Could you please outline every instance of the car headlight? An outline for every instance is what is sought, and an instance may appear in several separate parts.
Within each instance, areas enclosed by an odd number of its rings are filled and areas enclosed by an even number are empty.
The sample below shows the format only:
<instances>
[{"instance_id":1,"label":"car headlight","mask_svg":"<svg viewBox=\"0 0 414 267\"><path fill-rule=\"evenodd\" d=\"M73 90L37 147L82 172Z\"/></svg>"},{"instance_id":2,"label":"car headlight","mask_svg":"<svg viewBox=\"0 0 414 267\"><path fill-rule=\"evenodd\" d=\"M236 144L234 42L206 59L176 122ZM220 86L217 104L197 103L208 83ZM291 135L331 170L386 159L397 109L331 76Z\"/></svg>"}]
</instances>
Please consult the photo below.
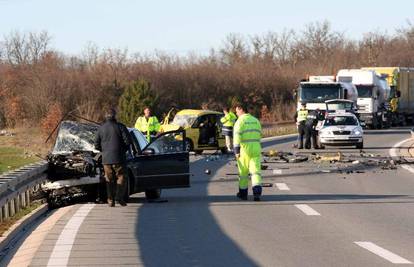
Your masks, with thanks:
<instances>
[{"instance_id":1,"label":"car headlight","mask_svg":"<svg viewBox=\"0 0 414 267\"><path fill-rule=\"evenodd\" d=\"M333 135L333 132L330 130L322 130L321 133L321 135L325 136L329 136Z\"/></svg>"},{"instance_id":2,"label":"car headlight","mask_svg":"<svg viewBox=\"0 0 414 267\"><path fill-rule=\"evenodd\" d=\"M358 128L355 128L354 130L353 128L352 135L356 135L359 136L363 134L362 130Z\"/></svg>"}]
</instances>

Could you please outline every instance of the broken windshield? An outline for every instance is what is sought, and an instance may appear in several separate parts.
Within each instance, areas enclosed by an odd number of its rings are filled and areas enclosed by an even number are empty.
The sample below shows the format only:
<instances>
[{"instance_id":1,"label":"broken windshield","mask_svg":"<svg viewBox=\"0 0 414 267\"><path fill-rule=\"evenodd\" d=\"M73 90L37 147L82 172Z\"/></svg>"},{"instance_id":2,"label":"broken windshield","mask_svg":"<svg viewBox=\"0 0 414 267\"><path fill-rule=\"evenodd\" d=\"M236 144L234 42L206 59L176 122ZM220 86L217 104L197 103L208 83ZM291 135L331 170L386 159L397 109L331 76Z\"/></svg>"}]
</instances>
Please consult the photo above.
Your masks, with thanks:
<instances>
[{"instance_id":1,"label":"broken windshield","mask_svg":"<svg viewBox=\"0 0 414 267\"><path fill-rule=\"evenodd\" d=\"M184 128L191 127L194 123L196 121L197 117L196 115L181 115L177 114L174 118L172 124L177 125Z\"/></svg>"},{"instance_id":2,"label":"broken windshield","mask_svg":"<svg viewBox=\"0 0 414 267\"><path fill-rule=\"evenodd\" d=\"M76 151L90 151L98 153L94 146L94 142L96 133L98 129L97 125L82 123L71 121L63 121L60 125L54 148L52 153L55 154L70 153Z\"/></svg>"}]
</instances>

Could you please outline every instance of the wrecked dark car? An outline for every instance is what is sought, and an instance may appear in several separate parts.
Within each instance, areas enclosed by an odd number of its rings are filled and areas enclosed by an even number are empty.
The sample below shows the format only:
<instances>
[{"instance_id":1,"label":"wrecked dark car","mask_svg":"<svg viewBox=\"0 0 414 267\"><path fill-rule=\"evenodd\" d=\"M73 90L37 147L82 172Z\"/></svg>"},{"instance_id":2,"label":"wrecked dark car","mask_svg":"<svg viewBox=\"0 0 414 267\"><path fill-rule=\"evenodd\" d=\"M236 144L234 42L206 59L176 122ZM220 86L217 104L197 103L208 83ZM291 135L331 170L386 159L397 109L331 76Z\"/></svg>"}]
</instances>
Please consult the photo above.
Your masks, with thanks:
<instances>
[{"instance_id":1,"label":"wrecked dark car","mask_svg":"<svg viewBox=\"0 0 414 267\"><path fill-rule=\"evenodd\" d=\"M104 176L100 153L94 148L94 139L99 126L91 123L84 123L72 121L64 121L60 123L54 147L47 157L49 165L48 176L48 182L42 186L50 205L55 206L67 205L76 201L103 201L107 198L104 188ZM147 199L158 199L162 193L160 189L190 187L189 154L185 148L185 132L181 130L163 133L149 144L146 139L137 129L128 128L133 142L126 156L126 189L125 200L128 200L129 196L135 193L144 192Z\"/></svg>"}]
</instances>

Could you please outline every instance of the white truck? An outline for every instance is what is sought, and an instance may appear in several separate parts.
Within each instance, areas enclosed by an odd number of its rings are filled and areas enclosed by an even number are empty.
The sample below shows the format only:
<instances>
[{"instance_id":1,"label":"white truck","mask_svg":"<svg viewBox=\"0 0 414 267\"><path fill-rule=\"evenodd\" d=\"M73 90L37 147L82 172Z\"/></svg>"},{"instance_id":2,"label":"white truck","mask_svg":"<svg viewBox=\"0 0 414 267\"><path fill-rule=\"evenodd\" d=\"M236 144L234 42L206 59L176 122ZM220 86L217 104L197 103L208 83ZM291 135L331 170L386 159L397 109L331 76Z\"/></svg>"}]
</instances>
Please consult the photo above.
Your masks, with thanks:
<instances>
[{"instance_id":1,"label":"white truck","mask_svg":"<svg viewBox=\"0 0 414 267\"><path fill-rule=\"evenodd\" d=\"M309 79L301 81L298 89L296 93L297 103L297 109L299 110L301 107L301 103L306 103L307 110L326 110L326 106L325 101L329 100L338 99L345 99L353 101L357 106L358 93L356 87L352 83L346 82L340 82L336 81L335 76L309 76Z\"/></svg>"},{"instance_id":2,"label":"white truck","mask_svg":"<svg viewBox=\"0 0 414 267\"><path fill-rule=\"evenodd\" d=\"M336 80L339 82L346 82L353 83L356 87L358 91L357 108L357 112L361 121L364 121L369 128L379 129L383 127L389 126L387 112L387 102L390 92L390 88L385 79L372 70L352 69L343 69L338 72Z\"/></svg>"}]
</instances>

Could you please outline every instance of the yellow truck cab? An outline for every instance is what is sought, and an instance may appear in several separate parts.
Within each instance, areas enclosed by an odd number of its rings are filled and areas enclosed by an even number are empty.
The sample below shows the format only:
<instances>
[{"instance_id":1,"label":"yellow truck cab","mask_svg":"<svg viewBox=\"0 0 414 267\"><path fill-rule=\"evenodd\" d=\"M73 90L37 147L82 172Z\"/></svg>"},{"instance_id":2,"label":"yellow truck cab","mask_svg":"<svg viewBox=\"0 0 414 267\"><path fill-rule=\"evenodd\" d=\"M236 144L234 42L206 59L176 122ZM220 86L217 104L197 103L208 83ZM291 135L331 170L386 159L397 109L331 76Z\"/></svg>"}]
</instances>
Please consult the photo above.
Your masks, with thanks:
<instances>
[{"instance_id":1,"label":"yellow truck cab","mask_svg":"<svg viewBox=\"0 0 414 267\"><path fill-rule=\"evenodd\" d=\"M185 130L186 134L186 146L188 151L193 151L200 154L205 150L216 150L220 149L222 152L226 152L226 148L224 136L222 134L222 125L219 119L224 115L223 113L209 110L184 109L180 111L172 110L166 116L161 127L161 132L177 130L181 128ZM176 112L175 117L170 115Z\"/></svg>"}]
</instances>

